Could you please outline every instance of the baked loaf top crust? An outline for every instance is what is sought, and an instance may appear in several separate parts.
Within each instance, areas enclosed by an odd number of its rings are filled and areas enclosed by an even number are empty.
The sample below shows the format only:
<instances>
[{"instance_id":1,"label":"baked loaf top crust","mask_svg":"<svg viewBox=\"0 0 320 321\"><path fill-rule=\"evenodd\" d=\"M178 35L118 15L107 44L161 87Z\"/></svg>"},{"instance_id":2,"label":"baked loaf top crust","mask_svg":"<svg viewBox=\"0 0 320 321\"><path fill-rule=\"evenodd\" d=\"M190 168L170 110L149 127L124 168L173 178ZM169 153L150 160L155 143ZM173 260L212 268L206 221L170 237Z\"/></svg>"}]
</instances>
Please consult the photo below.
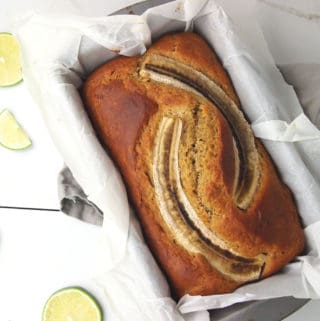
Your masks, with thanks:
<instances>
[{"instance_id":1,"label":"baked loaf top crust","mask_svg":"<svg viewBox=\"0 0 320 321\"><path fill-rule=\"evenodd\" d=\"M179 297L187 293L195 296L234 291L239 285L265 277L277 271L301 252L304 246L304 237L291 193L281 181L273 164L260 142L254 138L252 131L241 110L239 101L231 83L215 54L203 39L194 33L178 33L162 37L141 57L119 57L98 68L86 81L83 90L84 102L93 124L102 143L111 154L119 168L126 184L129 195L139 217L147 241L155 257L167 276L175 297Z\"/></svg>"}]
</instances>

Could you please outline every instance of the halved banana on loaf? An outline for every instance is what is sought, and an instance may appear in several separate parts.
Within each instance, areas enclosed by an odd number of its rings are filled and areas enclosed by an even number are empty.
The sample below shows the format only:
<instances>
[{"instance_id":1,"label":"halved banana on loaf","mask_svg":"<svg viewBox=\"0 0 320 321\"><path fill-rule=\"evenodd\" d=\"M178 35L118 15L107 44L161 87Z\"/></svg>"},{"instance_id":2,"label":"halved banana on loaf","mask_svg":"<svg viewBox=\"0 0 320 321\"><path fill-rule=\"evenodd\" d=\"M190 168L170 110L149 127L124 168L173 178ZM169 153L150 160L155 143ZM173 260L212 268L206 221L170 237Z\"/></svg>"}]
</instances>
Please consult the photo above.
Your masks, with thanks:
<instances>
[{"instance_id":1,"label":"halved banana on loaf","mask_svg":"<svg viewBox=\"0 0 320 321\"><path fill-rule=\"evenodd\" d=\"M201 37L193 33L178 33L162 37L141 57L119 57L98 68L86 81L83 90L84 102L98 136L117 164L125 181L129 196L140 220L147 241L155 257L165 273L175 296L180 297L185 294L202 295L230 292L242 284L265 277L279 270L304 249L304 237L293 198L287 187L282 183L272 162L260 142L254 138L252 131L240 108L240 104L229 79L213 51Z\"/></svg>"}]
</instances>

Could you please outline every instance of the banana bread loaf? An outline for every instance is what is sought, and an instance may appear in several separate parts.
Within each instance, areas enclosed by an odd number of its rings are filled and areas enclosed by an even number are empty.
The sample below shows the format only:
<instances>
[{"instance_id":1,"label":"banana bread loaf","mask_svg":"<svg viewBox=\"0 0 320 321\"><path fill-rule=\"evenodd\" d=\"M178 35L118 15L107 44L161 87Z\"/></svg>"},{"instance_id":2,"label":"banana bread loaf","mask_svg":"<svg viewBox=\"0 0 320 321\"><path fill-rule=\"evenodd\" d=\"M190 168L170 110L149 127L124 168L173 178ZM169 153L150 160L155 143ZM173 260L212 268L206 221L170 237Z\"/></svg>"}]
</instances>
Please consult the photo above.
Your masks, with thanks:
<instances>
[{"instance_id":1,"label":"banana bread loaf","mask_svg":"<svg viewBox=\"0 0 320 321\"><path fill-rule=\"evenodd\" d=\"M202 38L194 33L177 33L164 36L150 47L142 57L118 57L100 67L88 77L83 88L83 99L93 125L102 143L109 152L120 170L127 188L130 199L140 220L145 237L151 250L167 277L174 296L178 298L187 293L191 295L204 295L231 292L242 284L266 277L280 269L302 251L304 244L304 237L293 198L289 190L282 182L273 163L259 140L254 137L251 129L240 107L239 100L227 75L214 52Z\"/></svg>"}]
</instances>

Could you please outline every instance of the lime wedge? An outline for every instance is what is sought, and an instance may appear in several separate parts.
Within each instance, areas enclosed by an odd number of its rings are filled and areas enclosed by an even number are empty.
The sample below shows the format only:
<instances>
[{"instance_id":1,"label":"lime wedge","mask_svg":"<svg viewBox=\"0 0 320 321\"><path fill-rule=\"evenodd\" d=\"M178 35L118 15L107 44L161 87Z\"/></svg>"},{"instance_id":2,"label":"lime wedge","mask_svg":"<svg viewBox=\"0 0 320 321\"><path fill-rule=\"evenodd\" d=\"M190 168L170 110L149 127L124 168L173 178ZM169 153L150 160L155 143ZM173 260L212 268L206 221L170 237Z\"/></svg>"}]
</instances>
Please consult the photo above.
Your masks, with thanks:
<instances>
[{"instance_id":1,"label":"lime wedge","mask_svg":"<svg viewBox=\"0 0 320 321\"><path fill-rule=\"evenodd\" d=\"M12 86L18 83L22 80L22 73L20 59L20 48L18 42L12 34L6 33L0 33L0 87Z\"/></svg>"},{"instance_id":2,"label":"lime wedge","mask_svg":"<svg viewBox=\"0 0 320 321\"><path fill-rule=\"evenodd\" d=\"M26 149L27 147L31 146L32 142L26 133L21 127L12 114L6 109L0 113L0 145L1 145L9 149L16 150Z\"/></svg>"},{"instance_id":3,"label":"lime wedge","mask_svg":"<svg viewBox=\"0 0 320 321\"><path fill-rule=\"evenodd\" d=\"M70 287L59 290L53 294L51 296L46 303L44 308L42 317L42 321L102 321L102 312L101 308L93 296L83 289L78 287Z\"/></svg>"}]
</instances>

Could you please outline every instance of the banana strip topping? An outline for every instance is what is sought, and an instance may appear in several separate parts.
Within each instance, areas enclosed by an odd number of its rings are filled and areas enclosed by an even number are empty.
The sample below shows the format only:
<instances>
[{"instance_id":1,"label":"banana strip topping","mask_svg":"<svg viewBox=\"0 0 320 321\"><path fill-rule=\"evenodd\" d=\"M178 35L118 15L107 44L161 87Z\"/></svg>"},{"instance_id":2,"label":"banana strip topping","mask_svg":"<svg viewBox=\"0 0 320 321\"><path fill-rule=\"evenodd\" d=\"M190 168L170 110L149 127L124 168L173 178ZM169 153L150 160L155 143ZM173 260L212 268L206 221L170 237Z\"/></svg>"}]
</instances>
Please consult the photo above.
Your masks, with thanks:
<instances>
[{"instance_id":1,"label":"banana strip topping","mask_svg":"<svg viewBox=\"0 0 320 321\"><path fill-rule=\"evenodd\" d=\"M239 154L240 164L238 175L235 175L234 188L234 199L235 203L239 208L244 210L249 207L258 186L260 177L259 159L259 155L256 148L253 134L249 125L245 119L243 114L237 105L224 91L220 86L201 72L185 64L161 55L153 54L146 57L141 66L140 75L162 83L188 91L207 99L215 105L222 113L228 122L232 130Z\"/></svg>"},{"instance_id":2,"label":"banana strip topping","mask_svg":"<svg viewBox=\"0 0 320 321\"><path fill-rule=\"evenodd\" d=\"M189 252L202 254L214 268L235 281L244 282L255 280L259 278L262 272L264 265L264 255L259 255L253 258L242 257L234 251L222 240L210 230L205 225L198 216L183 189L181 181L179 163L179 147L182 134L183 124L183 120L177 117L164 117L161 121L156 136L153 154L153 162L152 173L156 196L160 211L165 222L172 233L175 237L176 242L183 246Z\"/></svg>"}]
</instances>

